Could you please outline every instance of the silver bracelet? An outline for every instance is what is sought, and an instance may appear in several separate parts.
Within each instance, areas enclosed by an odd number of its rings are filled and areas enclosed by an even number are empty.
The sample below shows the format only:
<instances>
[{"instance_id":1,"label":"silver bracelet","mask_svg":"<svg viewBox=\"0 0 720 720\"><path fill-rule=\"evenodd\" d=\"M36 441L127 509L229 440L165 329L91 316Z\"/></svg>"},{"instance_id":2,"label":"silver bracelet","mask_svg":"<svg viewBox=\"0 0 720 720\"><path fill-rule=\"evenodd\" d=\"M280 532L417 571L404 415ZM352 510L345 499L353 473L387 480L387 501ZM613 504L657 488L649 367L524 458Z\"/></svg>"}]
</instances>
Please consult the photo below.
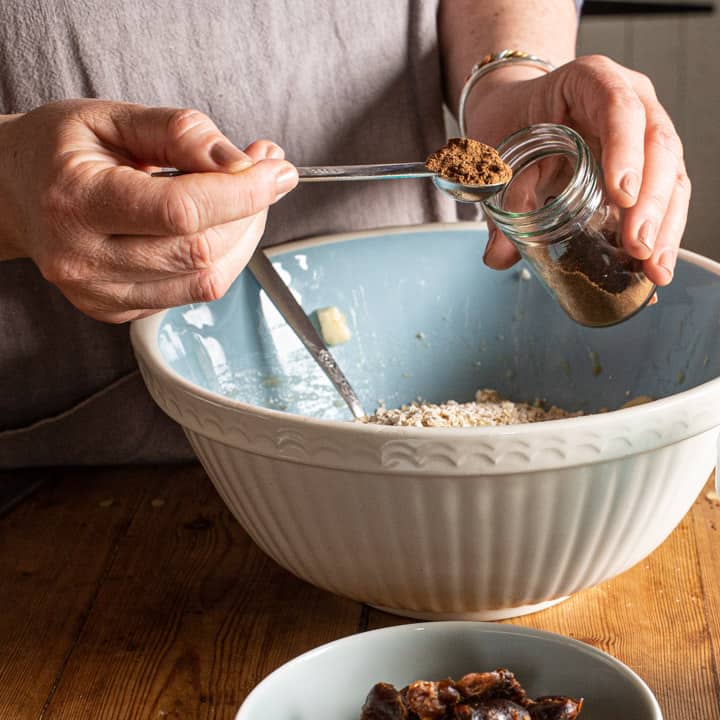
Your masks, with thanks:
<instances>
[{"instance_id":1,"label":"silver bracelet","mask_svg":"<svg viewBox=\"0 0 720 720\"><path fill-rule=\"evenodd\" d=\"M505 49L496 53L488 54L473 66L466 80L461 92L458 109L458 121L461 135L466 137L465 112L465 105L472 90L479 79L488 73L507 63L537 67L548 73L552 72L555 68L553 64L536 56L522 51Z\"/></svg>"}]
</instances>

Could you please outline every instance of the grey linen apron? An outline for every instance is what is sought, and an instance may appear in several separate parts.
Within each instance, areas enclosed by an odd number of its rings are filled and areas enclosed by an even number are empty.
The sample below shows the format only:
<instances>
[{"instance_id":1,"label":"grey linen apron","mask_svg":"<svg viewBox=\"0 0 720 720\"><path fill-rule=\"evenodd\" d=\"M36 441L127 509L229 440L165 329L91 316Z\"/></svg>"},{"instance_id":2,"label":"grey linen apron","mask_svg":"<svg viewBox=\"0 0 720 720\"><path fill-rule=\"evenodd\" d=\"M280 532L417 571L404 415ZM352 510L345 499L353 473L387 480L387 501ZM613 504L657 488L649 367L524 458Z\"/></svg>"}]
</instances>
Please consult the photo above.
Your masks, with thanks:
<instances>
[{"instance_id":1,"label":"grey linen apron","mask_svg":"<svg viewBox=\"0 0 720 720\"><path fill-rule=\"evenodd\" d=\"M98 97L156 105L197 107L210 115L231 139L242 147L258 137L277 140L296 164L356 163L418 160L444 142L440 72L435 24L436 0L331 0L201 1L5 0L0 3L0 113L20 113L53 100L76 97ZM154 406L139 377L128 337L128 327L103 324L83 316L25 260L0 262L0 467L181 461L193 455L180 429ZM303 186L272 208L263 243L271 244L322 233L456 218L454 208L423 182L346 186Z\"/></svg>"}]
</instances>

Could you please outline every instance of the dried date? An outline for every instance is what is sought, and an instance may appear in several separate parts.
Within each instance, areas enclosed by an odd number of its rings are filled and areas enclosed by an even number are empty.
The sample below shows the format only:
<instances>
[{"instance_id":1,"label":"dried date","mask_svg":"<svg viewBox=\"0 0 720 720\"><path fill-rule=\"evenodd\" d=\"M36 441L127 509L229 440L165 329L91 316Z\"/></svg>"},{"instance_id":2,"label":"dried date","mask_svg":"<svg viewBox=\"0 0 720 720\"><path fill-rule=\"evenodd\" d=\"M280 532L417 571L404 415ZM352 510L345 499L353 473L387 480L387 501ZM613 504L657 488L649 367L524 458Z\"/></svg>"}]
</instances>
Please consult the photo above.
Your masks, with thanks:
<instances>
[{"instance_id":1,"label":"dried date","mask_svg":"<svg viewBox=\"0 0 720 720\"><path fill-rule=\"evenodd\" d=\"M402 700L399 693L392 684L380 682L373 686L369 692L362 708L361 716L361 720L406 720L408 713L406 705Z\"/></svg>"},{"instance_id":2,"label":"dried date","mask_svg":"<svg viewBox=\"0 0 720 720\"><path fill-rule=\"evenodd\" d=\"M562 696L545 696L534 699L529 698L513 673L503 667L493 671L467 674L456 682L450 678L438 681L417 680L398 691L392 684L378 682L370 691L362 708L361 720L575 720L581 712L583 700Z\"/></svg>"},{"instance_id":3,"label":"dried date","mask_svg":"<svg viewBox=\"0 0 720 720\"><path fill-rule=\"evenodd\" d=\"M454 684L457 689L464 698L484 698L499 697L509 699L523 706L527 700L526 693L512 672L504 668L500 668L490 672L478 673L468 673Z\"/></svg>"},{"instance_id":4,"label":"dried date","mask_svg":"<svg viewBox=\"0 0 720 720\"><path fill-rule=\"evenodd\" d=\"M582 708L583 700L577 700L572 698L560 696L544 696L536 699L529 707L530 715L531 720L575 720L578 716Z\"/></svg>"},{"instance_id":5,"label":"dried date","mask_svg":"<svg viewBox=\"0 0 720 720\"><path fill-rule=\"evenodd\" d=\"M455 716L456 720L531 720L531 716L526 708L506 698L494 698L480 701L477 705L460 704L455 707Z\"/></svg>"},{"instance_id":6,"label":"dried date","mask_svg":"<svg viewBox=\"0 0 720 720\"><path fill-rule=\"evenodd\" d=\"M413 712L423 720L438 720L445 717L449 710L456 705L460 698L460 694L451 679L440 681L416 681L410 684L401 694L407 705L409 710Z\"/></svg>"}]
</instances>

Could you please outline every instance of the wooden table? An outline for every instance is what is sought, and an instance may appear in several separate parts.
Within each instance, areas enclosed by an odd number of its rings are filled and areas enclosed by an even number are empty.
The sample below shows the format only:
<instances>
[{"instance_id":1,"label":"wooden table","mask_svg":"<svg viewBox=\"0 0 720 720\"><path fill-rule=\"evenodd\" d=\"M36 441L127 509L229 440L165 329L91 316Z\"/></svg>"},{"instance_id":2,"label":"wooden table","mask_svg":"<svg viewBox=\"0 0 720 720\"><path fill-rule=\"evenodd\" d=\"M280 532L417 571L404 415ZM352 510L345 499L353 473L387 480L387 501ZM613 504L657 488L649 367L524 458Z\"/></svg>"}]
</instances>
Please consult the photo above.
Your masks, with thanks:
<instances>
[{"instance_id":1,"label":"wooden table","mask_svg":"<svg viewBox=\"0 0 720 720\"><path fill-rule=\"evenodd\" d=\"M316 645L363 630L406 622L315 588L293 577L260 552L226 510L200 466L46 470L0 474L0 483L34 485L35 489L0 516L0 719L230 719L252 687L276 666ZM622 576L579 594L551 609L512 622L563 633L608 651L635 669L654 690L667 720L720 720L720 507L708 496L709 484L683 522L655 553Z\"/></svg>"}]
</instances>

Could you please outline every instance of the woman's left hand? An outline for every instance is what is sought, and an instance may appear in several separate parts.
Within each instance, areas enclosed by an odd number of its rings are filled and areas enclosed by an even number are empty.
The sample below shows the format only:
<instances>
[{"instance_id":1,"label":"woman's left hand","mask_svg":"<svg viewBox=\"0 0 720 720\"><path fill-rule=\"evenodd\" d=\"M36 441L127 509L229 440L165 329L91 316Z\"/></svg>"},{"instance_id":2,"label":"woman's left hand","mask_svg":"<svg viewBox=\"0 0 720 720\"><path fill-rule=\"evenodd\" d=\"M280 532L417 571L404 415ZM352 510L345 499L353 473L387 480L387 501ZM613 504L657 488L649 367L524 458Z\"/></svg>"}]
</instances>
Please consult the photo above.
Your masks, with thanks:
<instances>
[{"instance_id":1,"label":"woman's left hand","mask_svg":"<svg viewBox=\"0 0 720 720\"><path fill-rule=\"evenodd\" d=\"M466 105L466 123L469 136L494 145L514 130L533 124L547 122L566 124L578 131L595 153L602 165L609 200L626 209L623 224L623 245L632 256L643 261L643 269L651 281L662 287L672 280L678 250L686 222L691 189L683 158L682 143L669 116L658 100L652 82L644 75L624 67L606 57L594 55L579 58L541 76L503 81L504 68L500 68L478 81ZM506 269L518 259L517 251L498 230L491 233L484 261L495 269Z\"/></svg>"}]
</instances>

